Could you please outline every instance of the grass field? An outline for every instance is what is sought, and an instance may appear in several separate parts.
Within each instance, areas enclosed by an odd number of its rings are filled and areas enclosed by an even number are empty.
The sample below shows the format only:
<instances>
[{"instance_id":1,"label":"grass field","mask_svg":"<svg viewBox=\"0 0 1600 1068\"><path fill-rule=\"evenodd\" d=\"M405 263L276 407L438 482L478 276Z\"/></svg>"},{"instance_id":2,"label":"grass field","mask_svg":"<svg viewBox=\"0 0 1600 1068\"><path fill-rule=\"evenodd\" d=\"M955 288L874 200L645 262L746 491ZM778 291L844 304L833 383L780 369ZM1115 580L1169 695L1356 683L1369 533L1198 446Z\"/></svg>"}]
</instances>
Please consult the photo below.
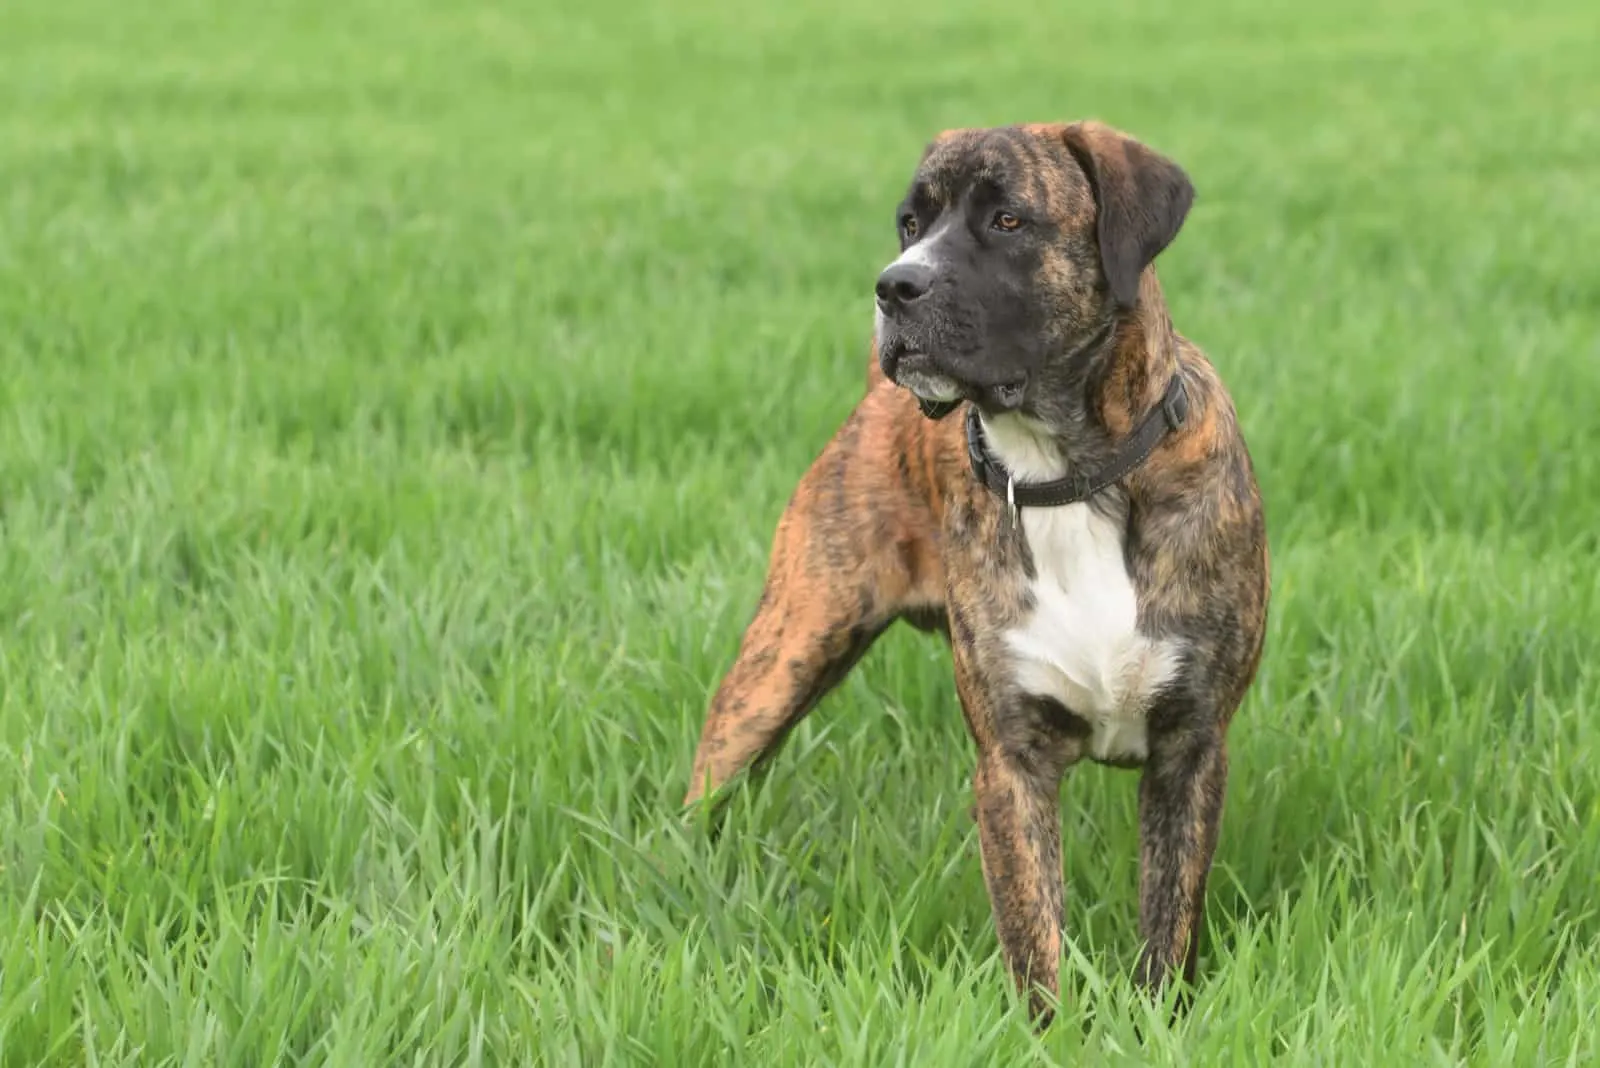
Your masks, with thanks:
<instances>
[{"instance_id":1,"label":"grass field","mask_svg":"<svg viewBox=\"0 0 1600 1068\"><path fill-rule=\"evenodd\" d=\"M25 0L0 5L0 1055L3 1064L529 1064L1594 1064L1600 1057L1600 263L1600 86L1593 59L1600 18L1588 0L1263 6L1236 0L973 4L525 2L242 5ZM1036 1040L1003 980L968 811L972 754L939 642L896 630L797 733L762 789L737 794L718 845L676 816L705 700L755 603L772 526L797 476L861 393L873 276L893 254L892 210L925 139L944 126L1092 116L1132 131L1188 167L1200 201L1160 269L1179 327L1209 351L1235 395L1268 502L1275 591L1266 659L1232 736L1232 779L1194 1010L1174 1027L1136 998L1136 776L1086 767L1063 790L1069 937L1059 1024Z\"/></svg>"}]
</instances>

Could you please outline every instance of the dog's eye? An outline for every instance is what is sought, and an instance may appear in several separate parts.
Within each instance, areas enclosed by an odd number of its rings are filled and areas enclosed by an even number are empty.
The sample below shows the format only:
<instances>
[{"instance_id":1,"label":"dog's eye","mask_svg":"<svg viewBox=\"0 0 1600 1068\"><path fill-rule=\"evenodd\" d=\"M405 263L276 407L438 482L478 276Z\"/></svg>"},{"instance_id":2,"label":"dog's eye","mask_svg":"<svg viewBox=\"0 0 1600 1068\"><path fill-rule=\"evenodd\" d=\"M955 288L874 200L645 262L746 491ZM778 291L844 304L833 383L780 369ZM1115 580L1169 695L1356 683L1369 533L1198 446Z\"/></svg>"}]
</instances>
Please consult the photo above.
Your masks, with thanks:
<instances>
[{"instance_id":1,"label":"dog's eye","mask_svg":"<svg viewBox=\"0 0 1600 1068\"><path fill-rule=\"evenodd\" d=\"M914 216L908 213L901 218L901 224L904 234L908 239L915 238L919 231L918 223Z\"/></svg>"},{"instance_id":2,"label":"dog's eye","mask_svg":"<svg viewBox=\"0 0 1600 1068\"><path fill-rule=\"evenodd\" d=\"M1004 211L999 211L994 217L991 225L996 229L1008 232L1017 230L1021 225L1021 219L1014 214Z\"/></svg>"}]
</instances>

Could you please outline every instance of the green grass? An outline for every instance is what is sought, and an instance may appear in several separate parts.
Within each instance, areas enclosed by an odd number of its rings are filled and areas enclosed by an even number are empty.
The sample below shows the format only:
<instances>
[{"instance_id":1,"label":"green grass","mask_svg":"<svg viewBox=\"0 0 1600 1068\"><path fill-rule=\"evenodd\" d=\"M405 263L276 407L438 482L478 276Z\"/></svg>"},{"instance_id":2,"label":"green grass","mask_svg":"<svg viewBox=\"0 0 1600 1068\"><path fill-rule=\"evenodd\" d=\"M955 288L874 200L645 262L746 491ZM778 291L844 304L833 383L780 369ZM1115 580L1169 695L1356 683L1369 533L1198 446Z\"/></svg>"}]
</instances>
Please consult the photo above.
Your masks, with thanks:
<instances>
[{"instance_id":1,"label":"green grass","mask_svg":"<svg viewBox=\"0 0 1600 1068\"><path fill-rule=\"evenodd\" d=\"M1600 1055L1600 266L1600 118L1592 2L1262 6L1238 0L973 4L581 2L223 5L24 0L0 6L0 1055L4 1064L1256 1064L1593 1064ZM1179 327L1209 351L1235 396L1268 502L1276 587L1266 659L1232 736L1233 773L1195 1009L1175 1027L1137 998L1135 776L1084 768L1063 791L1070 936L1059 1024L1035 1041L1000 969L968 811L972 757L940 643L897 630L799 730L761 790L738 793L718 845L676 821L703 706L755 602L772 527L796 477L860 395L875 271L893 255L892 209L923 143L939 127L1092 116L1133 131L1189 168L1201 197L1161 270Z\"/></svg>"}]
</instances>

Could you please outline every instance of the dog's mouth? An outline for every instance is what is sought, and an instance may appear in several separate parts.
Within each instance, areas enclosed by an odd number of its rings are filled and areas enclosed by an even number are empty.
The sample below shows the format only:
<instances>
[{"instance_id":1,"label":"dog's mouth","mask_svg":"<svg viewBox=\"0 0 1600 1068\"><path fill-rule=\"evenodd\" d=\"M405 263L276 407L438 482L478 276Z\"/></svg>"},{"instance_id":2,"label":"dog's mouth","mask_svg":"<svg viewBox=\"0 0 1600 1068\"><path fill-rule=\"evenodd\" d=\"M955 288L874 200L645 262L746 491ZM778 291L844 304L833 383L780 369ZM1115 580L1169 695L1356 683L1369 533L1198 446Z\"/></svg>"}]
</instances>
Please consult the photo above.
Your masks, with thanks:
<instances>
[{"instance_id":1,"label":"dog's mouth","mask_svg":"<svg viewBox=\"0 0 1600 1068\"><path fill-rule=\"evenodd\" d=\"M908 371L900 377L897 383L913 394L923 415L930 420L937 421L949 415L965 399L964 392L954 380L940 374L916 371Z\"/></svg>"},{"instance_id":2,"label":"dog's mouth","mask_svg":"<svg viewBox=\"0 0 1600 1068\"><path fill-rule=\"evenodd\" d=\"M1026 377L995 383L968 381L951 374L940 366L940 362L921 350L902 346L885 349L884 372L891 381L913 394L926 417L937 419L947 415L964 401L970 401L994 412L1014 411L1022 404L1026 390Z\"/></svg>"},{"instance_id":3,"label":"dog's mouth","mask_svg":"<svg viewBox=\"0 0 1600 1068\"><path fill-rule=\"evenodd\" d=\"M936 404L957 403L966 398L966 390L954 379L939 372L910 368L901 368L894 378L895 383L912 393L918 400Z\"/></svg>"}]
</instances>

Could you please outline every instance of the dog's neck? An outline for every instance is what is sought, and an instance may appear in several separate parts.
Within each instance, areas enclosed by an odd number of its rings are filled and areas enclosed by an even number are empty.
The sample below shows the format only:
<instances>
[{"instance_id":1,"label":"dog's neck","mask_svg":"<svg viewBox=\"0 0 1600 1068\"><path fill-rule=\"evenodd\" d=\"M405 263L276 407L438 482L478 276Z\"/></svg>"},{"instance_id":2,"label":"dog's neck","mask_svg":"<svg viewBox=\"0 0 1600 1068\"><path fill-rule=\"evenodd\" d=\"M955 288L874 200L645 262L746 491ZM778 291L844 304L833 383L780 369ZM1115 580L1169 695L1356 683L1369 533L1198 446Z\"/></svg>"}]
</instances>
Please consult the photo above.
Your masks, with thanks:
<instances>
[{"instance_id":1,"label":"dog's neck","mask_svg":"<svg viewBox=\"0 0 1600 1068\"><path fill-rule=\"evenodd\" d=\"M1152 269L1142 276L1139 300L1133 308L1117 311L1109 332L1095 344L1040 379L1027 411L981 416L985 439L994 455L1020 482L1037 482L1090 473L1108 463L1117 445L1159 401L1177 367L1176 342L1165 300Z\"/></svg>"}]
</instances>

